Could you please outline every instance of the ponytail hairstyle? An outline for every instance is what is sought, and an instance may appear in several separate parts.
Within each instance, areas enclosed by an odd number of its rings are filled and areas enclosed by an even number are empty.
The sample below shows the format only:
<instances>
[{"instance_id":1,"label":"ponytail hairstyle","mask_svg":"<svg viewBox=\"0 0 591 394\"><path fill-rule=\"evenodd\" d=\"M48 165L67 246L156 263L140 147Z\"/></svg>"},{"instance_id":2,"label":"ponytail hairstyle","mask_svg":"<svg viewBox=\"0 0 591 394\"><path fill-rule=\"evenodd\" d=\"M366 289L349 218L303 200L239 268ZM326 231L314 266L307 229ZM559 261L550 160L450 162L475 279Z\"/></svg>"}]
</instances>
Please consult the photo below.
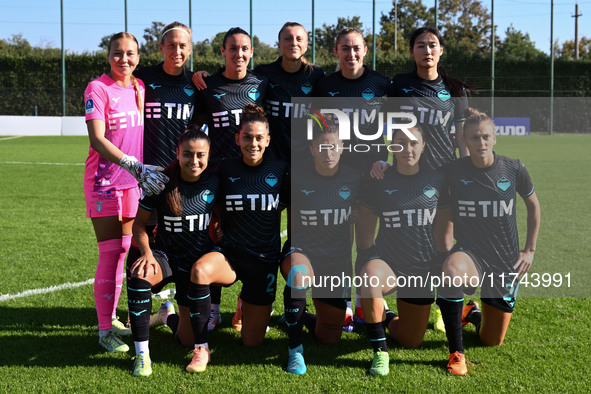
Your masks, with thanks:
<instances>
[{"instance_id":1,"label":"ponytail hairstyle","mask_svg":"<svg viewBox=\"0 0 591 394\"><path fill-rule=\"evenodd\" d=\"M476 125L477 126L482 123L486 123L490 125L494 130L494 121L487 115L483 112L471 107L464 108L464 115L465 119L464 124L464 131L468 127Z\"/></svg>"},{"instance_id":2,"label":"ponytail hairstyle","mask_svg":"<svg viewBox=\"0 0 591 394\"><path fill-rule=\"evenodd\" d=\"M189 37L189 41L191 42L192 34L191 30L189 27L182 23L177 21L175 21L163 27L162 31L159 44L164 44L164 38L168 32L172 31L173 30L180 30L185 32Z\"/></svg>"},{"instance_id":3,"label":"ponytail hairstyle","mask_svg":"<svg viewBox=\"0 0 591 394\"><path fill-rule=\"evenodd\" d=\"M240 127L238 133L243 129L244 124L260 122L266 125L267 132L269 135L269 124L268 119L265 112L263 108L256 105L257 104L250 103L245 106L242 112L240 123Z\"/></svg>"},{"instance_id":4,"label":"ponytail hairstyle","mask_svg":"<svg viewBox=\"0 0 591 394\"><path fill-rule=\"evenodd\" d=\"M444 83L449 89L452 97L462 97L466 93L469 97L473 91L468 85L456 78L449 76L446 71L440 60L437 66L437 73L441 76ZM436 36L441 47L444 48L444 42L443 37L440 31L434 27L428 26L424 26L417 29L412 33L410 40L410 49L414 51L414 45L417 38L424 33L430 33ZM415 70L416 68L416 62L415 64Z\"/></svg>"},{"instance_id":5,"label":"ponytail hairstyle","mask_svg":"<svg viewBox=\"0 0 591 394\"><path fill-rule=\"evenodd\" d=\"M248 36L251 42L251 48L252 46L252 39L249 33L248 33L243 29L239 27L233 27L228 30L225 34L223 38L222 47L224 48L226 47L226 43L228 38L234 35L241 34Z\"/></svg>"},{"instance_id":6,"label":"ponytail hairstyle","mask_svg":"<svg viewBox=\"0 0 591 394\"><path fill-rule=\"evenodd\" d=\"M113 35L110 39L108 45L108 54L110 54L111 50L112 43L117 40L125 38L126 39L131 39L135 42L138 49L137 56L138 54L138 60L140 56L139 51L139 44L136 38L131 33L125 32L121 32ZM141 115L143 111L143 106L140 89L139 83L138 83L136 78L132 74L130 78L131 83L133 84L136 95L136 103Z\"/></svg>"},{"instance_id":7,"label":"ponytail hairstyle","mask_svg":"<svg viewBox=\"0 0 591 394\"><path fill-rule=\"evenodd\" d=\"M291 27L301 27L304 31L306 34L306 39L308 34L308 33L302 24L301 24L297 22L291 22L287 21L281 28L278 33L278 40L280 44L281 42L281 36L285 29ZM306 71L312 72L312 68L309 61L303 56L300 59L305 68Z\"/></svg>"},{"instance_id":8,"label":"ponytail hairstyle","mask_svg":"<svg viewBox=\"0 0 591 394\"><path fill-rule=\"evenodd\" d=\"M182 144L188 140L203 140L207 142L208 148L210 145L210 138L201 130L197 124L193 124L180 135L177 145L177 158L166 167L165 172L169 177L169 181L166 186L164 193L166 194L166 202L172 213L177 216L181 216L182 212L182 197L179 191L179 184L181 179L180 170L180 164L178 158Z\"/></svg>"}]
</instances>

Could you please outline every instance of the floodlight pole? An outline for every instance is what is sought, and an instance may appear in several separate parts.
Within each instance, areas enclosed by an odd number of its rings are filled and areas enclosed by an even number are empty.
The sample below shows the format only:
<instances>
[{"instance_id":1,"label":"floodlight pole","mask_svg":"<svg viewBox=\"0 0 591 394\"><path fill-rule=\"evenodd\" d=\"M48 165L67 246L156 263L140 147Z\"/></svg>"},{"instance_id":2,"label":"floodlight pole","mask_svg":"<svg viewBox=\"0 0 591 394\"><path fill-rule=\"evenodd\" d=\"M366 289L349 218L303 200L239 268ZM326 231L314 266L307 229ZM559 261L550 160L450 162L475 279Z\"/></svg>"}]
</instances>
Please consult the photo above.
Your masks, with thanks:
<instances>
[{"instance_id":1,"label":"floodlight pole","mask_svg":"<svg viewBox=\"0 0 591 394\"><path fill-rule=\"evenodd\" d=\"M124 0L124 31L127 32L128 32L128 13L127 0Z\"/></svg>"},{"instance_id":2,"label":"floodlight pole","mask_svg":"<svg viewBox=\"0 0 591 394\"><path fill-rule=\"evenodd\" d=\"M434 26L437 30L438 28L438 0L435 0L434 7Z\"/></svg>"},{"instance_id":3,"label":"floodlight pole","mask_svg":"<svg viewBox=\"0 0 591 394\"><path fill-rule=\"evenodd\" d=\"M189 66L190 71L193 71L193 63L194 59L192 38L192 34L191 33L191 38L190 43L191 47L190 58L190 68ZM192 33L192 31L192 0L189 0L189 27Z\"/></svg>"},{"instance_id":4,"label":"floodlight pole","mask_svg":"<svg viewBox=\"0 0 591 394\"><path fill-rule=\"evenodd\" d=\"M375 71L376 67L376 36L375 32L376 28L376 18L375 14L376 10L376 4L375 0L373 0L372 17L372 67Z\"/></svg>"},{"instance_id":5,"label":"floodlight pole","mask_svg":"<svg viewBox=\"0 0 591 394\"><path fill-rule=\"evenodd\" d=\"M250 0L250 29L251 41L251 45L255 46L254 45L253 23L253 0ZM253 56L251 58L250 67L252 71L254 68L254 53Z\"/></svg>"},{"instance_id":6,"label":"floodlight pole","mask_svg":"<svg viewBox=\"0 0 591 394\"><path fill-rule=\"evenodd\" d=\"M554 107L553 109L554 93L554 53L553 30L553 21L554 17L553 13L554 9L554 0L551 0L551 18L550 35L551 33L550 42L551 46L550 51L550 99L549 124L549 134L552 135L553 133L553 113Z\"/></svg>"},{"instance_id":7,"label":"floodlight pole","mask_svg":"<svg viewBox=\"0 0 591 394\"><path fill-rule=\"evenodd\" d=\"M491 96L490 117L494 117L494 108L495 86L495 40L496 42L495 35L494 12L494 0L491 0L491 26L492 24L491 33L491 80L490 84L491 88Z\"/></svg>"},{"instance_id":8,"label":"floodlight pole","mask_svg":"<svg viewBox=\"0 0 591 394\"><path fill-rule=\"evenodd\" d=\"M315 49L316 45L315 44L316 39L315 28L315 7L314 0L311 1L312 15L312 63L315 63L316 52Z\"/></svg>"},{"instance_id":9,"label":"floodlight pole","mask_svg":"<svg viewBox=\"0 0 591 394\"><path fill-rule=\"evenodd\" d=\"M60 14L61 36L61 57L62 79L62 104L63 109L62 111L64 117L67 113L66 110L66 76L65 59L64 36L64 23L63 4L63 0L60 0Z\"/></svg>"}]
</instances>

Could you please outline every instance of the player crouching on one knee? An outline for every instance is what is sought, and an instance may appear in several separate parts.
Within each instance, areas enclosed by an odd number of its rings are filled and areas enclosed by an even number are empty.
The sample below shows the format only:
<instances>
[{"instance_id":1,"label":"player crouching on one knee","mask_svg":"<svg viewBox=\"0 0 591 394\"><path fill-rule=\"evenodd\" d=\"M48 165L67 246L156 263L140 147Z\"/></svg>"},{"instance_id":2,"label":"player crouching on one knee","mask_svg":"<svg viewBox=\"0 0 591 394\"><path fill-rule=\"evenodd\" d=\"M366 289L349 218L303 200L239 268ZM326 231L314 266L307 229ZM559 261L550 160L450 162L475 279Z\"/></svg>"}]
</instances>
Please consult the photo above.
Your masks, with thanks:
<instances>
[{"instance_id":1,"label":"player crouching on one knee","mask_svg":"<svg viewBox=\"0 0 591 394\"><path fill-rule=\"evenodd\" d=\"M439 288L437 302L441 309L449 345L450 354L447 369L452 374L463 375L467 373L462 336L462 325L473 323L481 341L485 346L499 346L503 343L513 311L520 277L530 269L533 260L540 223L540 206L526 167L519 161L492 152L496 141L493 121L487 115L471 108L467 108L463 139L471 155L450 163L443 168L450 195L450 208L442 211L448 220L453 220L454 234L456 244L442 266L442 284ZM523 198L527 211L527 234L524 249L519 249L516 218L516 193ZM463 307L463 293L474 294L477 282L481 288L482 313L476 302L471 301Z\"/></svg>"}]
</instances>

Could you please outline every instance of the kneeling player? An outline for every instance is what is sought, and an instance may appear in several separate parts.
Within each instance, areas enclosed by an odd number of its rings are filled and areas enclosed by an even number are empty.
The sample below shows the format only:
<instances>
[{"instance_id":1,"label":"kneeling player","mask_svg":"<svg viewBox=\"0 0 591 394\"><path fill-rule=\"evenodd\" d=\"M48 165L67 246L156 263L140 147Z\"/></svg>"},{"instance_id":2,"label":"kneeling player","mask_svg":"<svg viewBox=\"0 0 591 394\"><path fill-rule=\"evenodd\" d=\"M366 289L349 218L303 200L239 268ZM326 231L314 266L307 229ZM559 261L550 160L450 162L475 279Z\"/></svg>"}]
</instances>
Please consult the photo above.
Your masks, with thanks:
<instances>
[{"instance_id":1,"label":"kneeling player","mask_svg":"<svg viewBox=\"0 0 591 394\"><path fill-rule=\"evenodd\" d=\"M276 292L276 278L280 253L280 211L289 203L289 176L287 163L269 160L262 155L270 142L268 122L263 109L249 103L242 112L240 128L234 139L240 148L242 157L238 159L228 159L221 162L218 172L222 185L222 193L225 203L221 216L221 228L224 237L215 249L198 260L191 272L191 286L189 290L189 300L196 300L195 307L191 307L191 315L198 327L195 336L196 346L193 359L186 369L191 372L205 372L209 359L209 347L207 341L207 325L211 302L209 284L229 286L239 279L243 285L241 294L243 319L241 333L243 343L247 346L258 346L263 342Z\"/></svg>"},{"instance_id":2,"label":"kneeling player","mask_svg":"<svg viewBox=\"0 0 591 394\"><path fill-rule=\"evenodd\" d=\"M500 346L504 339L510 320L516 298L520 276L528 272L533 261L540 221L540 210L539 203L527 170L520 161L495 154L492 147L496 144L493 121L482 113L468 107L465 112L464 141L471 155L450 163L443 169L449 189L452 207L445 212L448 219L453 219L455 237L457 242L442 268L442 285L439 290L437 302L441 309L446 328L450 353L447 369L452 374L465 375L467 371L462 340L462 325L473 323L483 344L487 346ZM522 197L527 209L527 235L524 249L520 251L516 223L516 192ZM472 294L475 290L474 284L481 282L482 314L474 301L463 307L463 293Z\"/></svg>"},{"instance_id":3,"label":"kneeling player","mask_svg":"<svg viewBox=\"0 0 591 394\"><path fill-rule=\"evenodd\" d=\"M434 293L428 281L430 273L439 271L440 265L434 235L436 211L446 203L441 197L444 181L443 173L418 165L425 146L422 131L418 128L411 128L413 139L402 130L397 130L393 136L393 144L400 145L401 151L394 153L396 166L387 170L382 180L373 179L363 194L358 235L364 248L373 246L376 223L379 216L380 223L373 254L361 271L364 282L361 290L363 311L366 320L367 330L374 352L374 357L369 372L373 375L385 375L389 373L389 360L386 341L385 328L389 329L391 336L404 347L415 348L421 344L426 330L431 306L434 300ZM385 312L383 296L397 290L398 316L390 311Z\"/></svg>"},{"instance_id":4,"label":"kneeling player","mask_svg":"<svg viewBox=\"0 0 591 394\"><path fill-rule=\"evenodd\" d=\"M330 127L325 132L315 129L313 138L309 146L314 160L312 164L300 166L293 176L293 185L292 214L290 218L292 247L282 264L281 269L286 281L284 292L285 317L288 328L289 344L289 356L287 372L301 374L307 372L303 356L302 337L302 325L306 325L314 334L318 340L324 343L335 343L340 340L342 333L342 324L350 295L350 283L341 279L352 276L351 237L351 214L359 193L361 178L361 172L339 164L343 144L339 139L336 127ZM316 316L311 315L305 311L306 303L306 290L312 285ZM327 285L334 283L332 277L341 281L337 289L326 289ZM325 281L329 277L329 284Z\"/></svg>"},{"instance_id":5,"label":"kneeling player","mask_svg":"<svg viewBox=\"0 0 591 394\"><path fill-rule=\"evenodd\" d=\"M219 178L207 169L209 150L209 137L196 127L191 127L180 136L177 149L177 159L165 170L170 180L164 192L159 195L146 197L139 202L139 209L132 229L141 254L139 258L128 267L128 300L131 325L136 351L136 355L133 372L134 376L149 376L152 371L148 345L151 307L151 293L160 291L166 283L175 282L177 291L175 297L179 305L179 315L174 314L174 308L170 302L165 303L156 316L171 328L181 343L188 346L194 344L193 335L196 326L189 313L193 301L188 296L191 286L189 279L191 267L203 254L209 252L213 248L208 232L213 207L219 194L220 185ZM150 248L149 239L146 227L155 208L158 216L158 230L153 250Z\"/></svg>"}]
</instances>

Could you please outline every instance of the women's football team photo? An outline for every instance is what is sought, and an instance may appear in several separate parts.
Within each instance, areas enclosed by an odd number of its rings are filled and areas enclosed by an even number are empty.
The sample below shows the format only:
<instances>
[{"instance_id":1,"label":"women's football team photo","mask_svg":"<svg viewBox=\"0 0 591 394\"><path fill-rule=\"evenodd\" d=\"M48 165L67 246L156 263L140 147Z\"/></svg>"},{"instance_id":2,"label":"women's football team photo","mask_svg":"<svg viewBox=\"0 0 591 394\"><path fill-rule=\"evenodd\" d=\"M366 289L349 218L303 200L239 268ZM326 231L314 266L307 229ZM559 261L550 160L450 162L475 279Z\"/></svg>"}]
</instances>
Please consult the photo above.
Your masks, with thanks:
<instances>
[{"instance_id":1,"label":"women's football team photo","mask_svg":"<svg viewBox=\"0 0 591 394\"><path fill-rule=\"evenodd\" d=\"M540 224L540 205L530 176L523 162L495 153L495 121L468 102L472 91L466 83L447 74L441 62L445 49L444 38L437 29L427 26L414 30L408 46L415 68L387 77L363 64L368 50L362 31L347 27L337 34L333 52L338 61L337 71L330 73L307 60L308 32L300 23L287 22L278 31L279 58L250 70L254 49L250 34L238 26L227 30L220 51L224 66L214 73L188 71L192 48L192 29L177 21L163 27L159 43L162 63L142 68L138 40L127 31L112 35L108 47L109 71L88 84L84 94L85 115L90 145L84 173L86 216L91 219L99 248L93 291L98 325L98 345L108 352L136 352L130 365L133 376L148 377L162 355L150 352L150 327L166 324L178 344L192 350L192 360L177 360L190 373L206 373L208 364L216 364L208 334L222 324L220 309L223 287L240 287L231 326L240 333L244 347L263 346L277 292L283 293L283 314L279 320L288 337L286 373L304 375L307 371L302 337L305 329L320 343L338 346L344 331L365 330L368 339L367 370L370 375L389 375L388 342L407 348L420 348L433 309L436 329L446 332L449 353L440 355L450 375L468 375L462 327L472 323L483 346L500 346L506 337L518 294L519 277L527 273L533 263ZM391 154L385 149L356 153L344 148L336 118L327 115L310 121L312 133L304 144L295 137L307 131L294 129L289 111L291 99L333 98L361 104L367 112L394 105L397 112L413 113L416 124L408 129L394 128ZM359 287L344 283L330 290L313 285L330 275L373 278ZM166 301L152 314L152 296L171 283L175 285L175 302ZM527 228L522 247L517 234L517 194L525 201ZM123 284L127 286L128 318L119 320L116 312ZM282 217L287 219L287 240L282 242ZM464 297L472 294L480 287L480 300ZM432 277L449 278L433 285ZM383 297L397 297L387 305ZM131 336L134 349L124 339Z\"/></svg>"}]
</instances>

